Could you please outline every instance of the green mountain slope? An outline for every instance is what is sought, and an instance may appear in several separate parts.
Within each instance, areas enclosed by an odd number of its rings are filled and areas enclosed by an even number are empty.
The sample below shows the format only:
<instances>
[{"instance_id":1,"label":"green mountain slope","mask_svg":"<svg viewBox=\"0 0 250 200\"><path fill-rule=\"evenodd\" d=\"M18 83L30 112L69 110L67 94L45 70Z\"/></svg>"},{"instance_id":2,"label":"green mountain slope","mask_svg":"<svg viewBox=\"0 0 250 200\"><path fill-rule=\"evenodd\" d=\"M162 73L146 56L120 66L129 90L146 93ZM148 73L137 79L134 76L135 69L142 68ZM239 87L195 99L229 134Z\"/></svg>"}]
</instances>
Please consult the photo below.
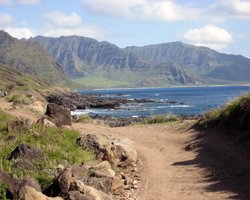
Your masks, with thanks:
<instances>
[{"instance_id":1,"label":"green mountain slope","mask_svg":"<svg viewBox=\"0 0 250 200\"><path fill-rule=\"evenodd\" d=\"M250 59L240 56L223 54L205 47L198 47L178 42L150 45L142 47L134 47L120 48L108 42L99 42L93 39L84 37L74 36L55 38L51 38L39 36L31 39L31 41L36 41L45 47L64 67L65 72L67 76L75 80L79 83L83 83L87 84L96 82L101 83L101 87L115 87L159 86L180 85L189 85L207 83L205 84L229 83L250 82L250 76L248 76L250 69ZM92 83L91 87L96 87Z\"/></svg>"},{"instance_id":2,"label":"green mountain slope","mask_svg":"<svg viewBox=\"0 0 250 200\"><path fill-rule=\"evenodd\" d=\"M62 67L43 47L38 44L33 42L15 39L5 32L0 30L0 63L15 69L19 71L36 77L42 80L45 80L51 83L57 83L61 82L65 80L65 76Z\"/></svg>"}]
</instances>

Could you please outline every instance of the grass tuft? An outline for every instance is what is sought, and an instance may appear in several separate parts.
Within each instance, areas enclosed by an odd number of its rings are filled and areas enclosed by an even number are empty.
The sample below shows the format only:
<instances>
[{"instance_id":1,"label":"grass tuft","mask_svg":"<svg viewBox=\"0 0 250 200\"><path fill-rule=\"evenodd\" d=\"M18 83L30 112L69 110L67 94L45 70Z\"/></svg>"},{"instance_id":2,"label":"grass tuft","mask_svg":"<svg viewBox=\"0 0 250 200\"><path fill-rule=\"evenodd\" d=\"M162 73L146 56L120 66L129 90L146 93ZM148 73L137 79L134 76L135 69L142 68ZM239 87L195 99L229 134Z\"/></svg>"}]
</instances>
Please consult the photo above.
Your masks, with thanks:
<instances>
[{"instance_id":1,"label":"grass tuft","mask_svg":"<svg viewBox=\"0 0 250 200\"><path fill-rule=\"evenodd\" d=\"M157 124L169 122L177 121L179 120L177 116L176 116L171 113L167 114L166 116L162 115L157 115L152 117L148 119L145 119L144 122L146 124Z\"/></svg>"}]
</instances>

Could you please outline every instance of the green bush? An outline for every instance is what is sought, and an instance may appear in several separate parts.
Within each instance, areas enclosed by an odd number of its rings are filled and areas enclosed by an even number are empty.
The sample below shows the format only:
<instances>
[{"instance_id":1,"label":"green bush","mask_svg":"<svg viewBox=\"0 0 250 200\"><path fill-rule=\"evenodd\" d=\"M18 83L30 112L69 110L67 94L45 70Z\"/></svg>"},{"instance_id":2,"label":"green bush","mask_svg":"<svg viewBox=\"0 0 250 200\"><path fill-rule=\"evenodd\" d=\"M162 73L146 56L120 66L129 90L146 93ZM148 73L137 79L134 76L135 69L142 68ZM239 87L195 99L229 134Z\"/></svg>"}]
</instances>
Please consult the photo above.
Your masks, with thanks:
<instances>
[{"instance_id":1,"label":"green bush","mask_svg":"<svg viewBox=\"0 0 250 200\"><path fill-rule=\"evenodd\" d=\"M86 115L80 115L79 118L74 122L81 123L88 123L92 122L92 118L90 116Z\"/></svg>"},{"instance_id":2,"label":"green bush","mask_svg":"<svg viewBox=\"0 0 250 200\"><path fill-rule=\"evenodd\" d=\"M214 109L207 112L202 116L201 124L204 123L208 124L212 122L219 122L232 125L235 126L244 126L245 121L250 117L250 94L248 94L231 101L230 101L226 104L225 105L220 107L221 108Z\"/></svg>"},{"instance_id":3,"label":"green bush","mask_svg":"<svg viewBox=\"0 0 250 200\"><path fill-rule=\"evenodd\" d=\"M167 114L166 116L162 115L160 115L152 116L151 118L147 119L144 120L144 123L147 124L156 124L170 122L177 121L180 119L177 116L171 113Z\"/></svg>"},{"instance_id":4,"label":"green bush","mask_svg":"<svg viewBox=\"0 0 250 200\"><path fill-rule=\"evenodd\" d=\"M8 101L13 103L14 106L31 105L30 104L34 103L34 98L32 96L28 95L14 94L16 95L11 96Z\"/></svg>"}]
</instances>

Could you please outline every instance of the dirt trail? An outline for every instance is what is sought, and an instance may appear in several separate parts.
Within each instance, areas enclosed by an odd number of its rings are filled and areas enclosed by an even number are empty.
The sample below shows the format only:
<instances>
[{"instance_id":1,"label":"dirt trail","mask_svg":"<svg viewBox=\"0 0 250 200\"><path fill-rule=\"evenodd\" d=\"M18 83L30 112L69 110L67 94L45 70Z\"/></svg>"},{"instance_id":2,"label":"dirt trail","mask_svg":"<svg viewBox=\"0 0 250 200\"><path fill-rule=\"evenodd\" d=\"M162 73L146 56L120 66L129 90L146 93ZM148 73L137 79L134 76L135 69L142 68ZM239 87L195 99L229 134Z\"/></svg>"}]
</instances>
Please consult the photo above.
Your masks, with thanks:
<instances>
[{"instance_id":1,"label":"dirt trail","mask_svg":"<svg viewBox=\"0 0 250 200\"><path fill-rule=\"evenodd\" d=\"M202 200L243 199L249 199L250 193L249 189L250 181L250 162L244 163L247 159L243 159L241 151L234 148L231 142L220 136L211 134L205 134L209 136L198 143L205 143L204 148L197 149L190 151L185 151L185 148L192 140L197 141L199 133L193 130L189 131L184 131L169 125L139 125L117 128L112 128L103 125L74 123L72 127L79 130L83 133L101 133L110 134L114 136L119 136L126 137L135 142L139 155L145 166L146 170L143 179L143 187L140 196L140 200ZM39 116L30 110L26 109L11 109L11 103L0 97L0 108L12 115L20 117L27 117L37 121ZM223 172L221 177L213 174L213 169L218 169L219 173ZM238 195L244 194L243 198ZM224 158L226 153L228 156ZM222 179L225 175L226 179Z\"/></svg>"},{"instance_id":2,"label":"dirt trail","mask_svg":"<svg viewBox=\"0 0 250 200\"><path fill-rule=\"evenodd\" d=\"M33 121L37 121L35 120L39 119L39 114L34 112L34 111L31 110L26 107L24 108L13 109L12 104L13 103L9 102L4 98L0 98L0 108L5 112L13 116L20 117L29 118L33 120Z\"/></svg>"},{"instance_id":3,"label":"dirt trail","mask_svg":"<svg viewBox=\"0 0 250 200\"><path fill-rule=\"evenodd\" d=\"M136 146L140 156L145 164L146 170L143 191L141 195L141 200L194 200L228 199L236 194L228 191L217 191L207 190L211 185L216 183L208 180L209 172L201 168L197 164L179 165L177 163L184 163L195 159L197 155L192 151L185 151L184 149L187 144L197 133L192 132L184 133L173 127L165 125L158 125L134 126L118 128L110 128L106 126L90 124L85 125L81 124L74 124L74 128L75 128L85 133L104 133L111 134L115 136L122 136L127 137L136 142Z\"/></svg>"}]
</instances>

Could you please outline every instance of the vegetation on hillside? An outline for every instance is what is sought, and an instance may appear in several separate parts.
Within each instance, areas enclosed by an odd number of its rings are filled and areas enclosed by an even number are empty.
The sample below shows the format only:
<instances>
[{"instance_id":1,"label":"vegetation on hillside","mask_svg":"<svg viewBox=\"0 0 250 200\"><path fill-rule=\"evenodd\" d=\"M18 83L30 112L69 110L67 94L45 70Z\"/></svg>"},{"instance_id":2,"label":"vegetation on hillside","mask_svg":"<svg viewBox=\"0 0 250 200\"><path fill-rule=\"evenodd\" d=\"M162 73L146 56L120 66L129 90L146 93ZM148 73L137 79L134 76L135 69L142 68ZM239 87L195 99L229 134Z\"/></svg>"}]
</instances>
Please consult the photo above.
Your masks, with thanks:
<instances>
[{"instance_id":1,"label":"vegetation on hillside","mask_svg":"<svg viewBox=\"0 0 250 200\"><path fill-rule=\"evenodd\" d=\"M13 118L0 110L0 130L1 134L0 141L0 170L10 174L16 178L20 179L28 176L35 177L39 182L43 189L47 187L54 180L53 171L55 171L57 167L61 165L63 166L68 165L79 164L93 161L95 157L93 153L89 151L84 150L80 147L76 145L76 139L80 136L79 132L73 130L54 127L44 127L40 125L33 125L31 129L24 129L17 131L9 133L7 131L7 122ZM13 167L13 161L8 159L12 151L20 144L26 144L36 148L41 149L44 154L44 158L35 160L35 169L25 169L21 167ZM10 136L16 140L9 140Z\"/></svg>"},{"instance_id":2,"label":"vegetation on hillside","mask_svg":"<svg viewBox=\"0 0 250 200\"><path fill-rule=\"evenodd\" d=\"M250 93L249 93L229 102L223 106L219 108L211 110L204 114L202 118L199 123L202 125L211 125L220 124L224 125L238 129L247 130L245 129L250 129Z\"/></svg>"},{"instance_id":3,"label":"vegetation on hillside","mask_svg":"<svg viewBox=\"0 0 250 200\"><path fill-rule=\"evenodd\" d=\"M25 105L29 105L35 102L36 101L40 101L44 102L45 101L44 96L45 96L52 93L59 93L63 90L57 87L54 87L48 83L40 80L38 80L28 75L22 74L22 73L10 68L0 64L0 80L1 78L0 87L0 91L2 91L2 96L4 91L6 91L8 95L7 96L8 100L14 104L12 105L18 106Z\"/></svg>"},{"instance_id":4,"label":"vegetation on hillside","mask_svg":"<svg viewBox=\"0 0 250 200\"><path fill-rule=\"evenodd\" d=\"M3 31L0 31L0 63L26 74L29 74L39 79L47 81L51 83L60 83L64 81L65 77L64 72L61 65L42 47L39 44L22 40L19 40L12 37L7 33Z\"/></svg>"}]
</instances>

